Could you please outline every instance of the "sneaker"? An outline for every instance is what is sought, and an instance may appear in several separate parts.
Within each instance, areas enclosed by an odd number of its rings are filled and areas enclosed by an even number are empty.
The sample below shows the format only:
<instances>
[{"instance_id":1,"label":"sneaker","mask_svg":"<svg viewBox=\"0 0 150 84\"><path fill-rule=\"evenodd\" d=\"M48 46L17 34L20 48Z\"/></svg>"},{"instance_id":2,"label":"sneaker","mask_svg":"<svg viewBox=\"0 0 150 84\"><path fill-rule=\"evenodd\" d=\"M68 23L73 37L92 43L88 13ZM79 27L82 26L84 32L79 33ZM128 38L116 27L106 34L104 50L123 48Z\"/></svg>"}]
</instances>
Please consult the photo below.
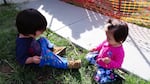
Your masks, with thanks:
<instances>
[{"instance_id":1,"label":"sneaker","mask_svg":"<svg viewBox=\"0 0 150 84\"><path fill-rule=\"evenodd\" d=\"M76 69L81 68L81 60L75 60L73 61L69 61L68 66L69 69Z\"/></svg>"},{"instance_id":2,"label":"sneaker","mask_svg":"<svg viewBox=\"0 0 150 84\"><path fill-rule=\"evenodd\" d=\"M54 46L54 48L53 52L56 54L61 56L65 54L66 50L66 47L62 46L58 47L59 46Z\"/></svg>"}]
</instances>

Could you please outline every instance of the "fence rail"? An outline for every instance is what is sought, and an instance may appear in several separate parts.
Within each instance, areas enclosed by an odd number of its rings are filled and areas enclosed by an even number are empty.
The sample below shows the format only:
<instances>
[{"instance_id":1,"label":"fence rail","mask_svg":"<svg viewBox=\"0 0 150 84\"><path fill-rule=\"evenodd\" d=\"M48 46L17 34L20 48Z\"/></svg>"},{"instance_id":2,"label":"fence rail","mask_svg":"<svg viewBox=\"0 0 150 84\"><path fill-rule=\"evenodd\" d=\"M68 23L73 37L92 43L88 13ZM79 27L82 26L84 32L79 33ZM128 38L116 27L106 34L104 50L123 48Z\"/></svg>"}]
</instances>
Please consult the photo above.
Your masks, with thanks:
<instances>
[{"instance_id":1,"label":"fence rail","mask_svg":"<svg viewBox=\"0 0 150 84\"><path fill-rule=\"evenodd\" d=\"M130 22L134 22L139 21L135 24L138 24L146 26L150 28L150 0L63 0L63 1L76 5L86 8L90 10L94 10L92 11L98 12L105 15L110 16L115 18L124 20Z\"/></svg>"}]
</instances>

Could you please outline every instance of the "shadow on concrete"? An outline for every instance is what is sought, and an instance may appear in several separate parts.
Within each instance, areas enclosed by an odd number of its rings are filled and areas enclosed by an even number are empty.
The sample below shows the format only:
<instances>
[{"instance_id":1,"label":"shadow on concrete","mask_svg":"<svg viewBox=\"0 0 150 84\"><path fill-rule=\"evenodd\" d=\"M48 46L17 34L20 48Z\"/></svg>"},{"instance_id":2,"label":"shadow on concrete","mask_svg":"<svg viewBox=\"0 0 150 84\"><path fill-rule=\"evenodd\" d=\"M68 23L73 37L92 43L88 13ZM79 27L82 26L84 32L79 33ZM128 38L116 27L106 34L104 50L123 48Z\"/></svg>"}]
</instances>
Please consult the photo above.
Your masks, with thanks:
<instances>
[{"instance_id":1,"label":"shadow on concrete","mask_svg":"<svg viewBox=\"0 0 150 84\"><path fill-rule=\"evenodd\" d=\"M23 9L30 8L34 8L39 10L43 12L47 19L48 25L48 27L51 29L55 32L60 30L66 27L67 25L70 30L71 30L72 36L74 39L78 39L80 38L80 34L84 33L86 31L90 31L94 28L103 28L104 23L107 17L100 14L98 14L92 11L89 11L86 9L74 6L75 5L68 4L64 2L57 0L40 0L38 1L33 1L27 4L27 3L22 4L21 7ZM80 24L81 21L83 21L86 23L84 24ZM59 21L59 24L56 23ZM58 26L53 26L56 25Z\"/></svg>"}]
</instances>

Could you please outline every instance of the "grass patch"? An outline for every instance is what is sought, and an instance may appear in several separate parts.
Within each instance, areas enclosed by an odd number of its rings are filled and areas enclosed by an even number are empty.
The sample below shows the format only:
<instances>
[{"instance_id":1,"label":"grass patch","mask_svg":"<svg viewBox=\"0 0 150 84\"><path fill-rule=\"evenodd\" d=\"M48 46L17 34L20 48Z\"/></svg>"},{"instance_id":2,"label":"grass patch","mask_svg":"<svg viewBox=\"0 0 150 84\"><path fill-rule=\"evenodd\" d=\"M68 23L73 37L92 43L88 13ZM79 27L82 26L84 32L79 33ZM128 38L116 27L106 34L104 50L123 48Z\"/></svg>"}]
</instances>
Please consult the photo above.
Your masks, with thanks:
<instances>
[{"instance_id":1,"label":"grass patch","mask_svg":"<svg viewBox=\"0 0 150 84\"><path fill-rule=\"evenodd\" d=\"M16 63L15 58L15 38L17 34L17 32L15 26L15 19L16 15L18 12L15 5L11 5L3 6L5 5L0 5L0 31L0 39L1 37L0 46L0 84L95 84L95 83L92 78L94 73L95 67L88 64L84 57L86 55L87 51L73 44L69 41L57 35L53 32L49 30L47 30L44 34L45 36L55 44L59 46L67 46L65 58L66 57L70 59L81 59L83 63L81 68L78 70L65 70L57 69L49 67L38 68L36 67L21 67ZM126 79L125 84L150 84L150 82L145 81L139 78L134 76L135 75L130 75L126 74ZM139 80L138 82L136 81ZM56 39L57 37L57 41Z\"/></svg>"}]
</instances>

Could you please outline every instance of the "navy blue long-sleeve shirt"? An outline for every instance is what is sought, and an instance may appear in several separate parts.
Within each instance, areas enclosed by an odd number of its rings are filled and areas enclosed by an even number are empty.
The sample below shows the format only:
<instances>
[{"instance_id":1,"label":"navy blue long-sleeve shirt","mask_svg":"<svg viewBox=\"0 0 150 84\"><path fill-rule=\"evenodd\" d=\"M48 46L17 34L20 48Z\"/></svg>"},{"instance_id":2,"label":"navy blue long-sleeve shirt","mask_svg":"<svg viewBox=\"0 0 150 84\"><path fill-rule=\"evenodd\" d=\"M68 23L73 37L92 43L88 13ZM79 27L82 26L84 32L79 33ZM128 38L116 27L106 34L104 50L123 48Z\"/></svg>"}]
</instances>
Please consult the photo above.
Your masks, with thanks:
<instances>
[{"instance_id":1,"label":"navy blue long-sleeve shirt","mask_svg":"<svg viewBox=\"0 0 150 84\"><path fill-rule=\"evenodd\" d=\"M31 38L21 38L17 37L16 40L16 59L19 63L19 64L23 65L27 65L25 63L28 57L32 57L36 55L37 56L41 56L41 51L40 44L36 39L29 37ZM36 65L34 64L29 64L32 65Z\"/></svg>"}]
</instances>

